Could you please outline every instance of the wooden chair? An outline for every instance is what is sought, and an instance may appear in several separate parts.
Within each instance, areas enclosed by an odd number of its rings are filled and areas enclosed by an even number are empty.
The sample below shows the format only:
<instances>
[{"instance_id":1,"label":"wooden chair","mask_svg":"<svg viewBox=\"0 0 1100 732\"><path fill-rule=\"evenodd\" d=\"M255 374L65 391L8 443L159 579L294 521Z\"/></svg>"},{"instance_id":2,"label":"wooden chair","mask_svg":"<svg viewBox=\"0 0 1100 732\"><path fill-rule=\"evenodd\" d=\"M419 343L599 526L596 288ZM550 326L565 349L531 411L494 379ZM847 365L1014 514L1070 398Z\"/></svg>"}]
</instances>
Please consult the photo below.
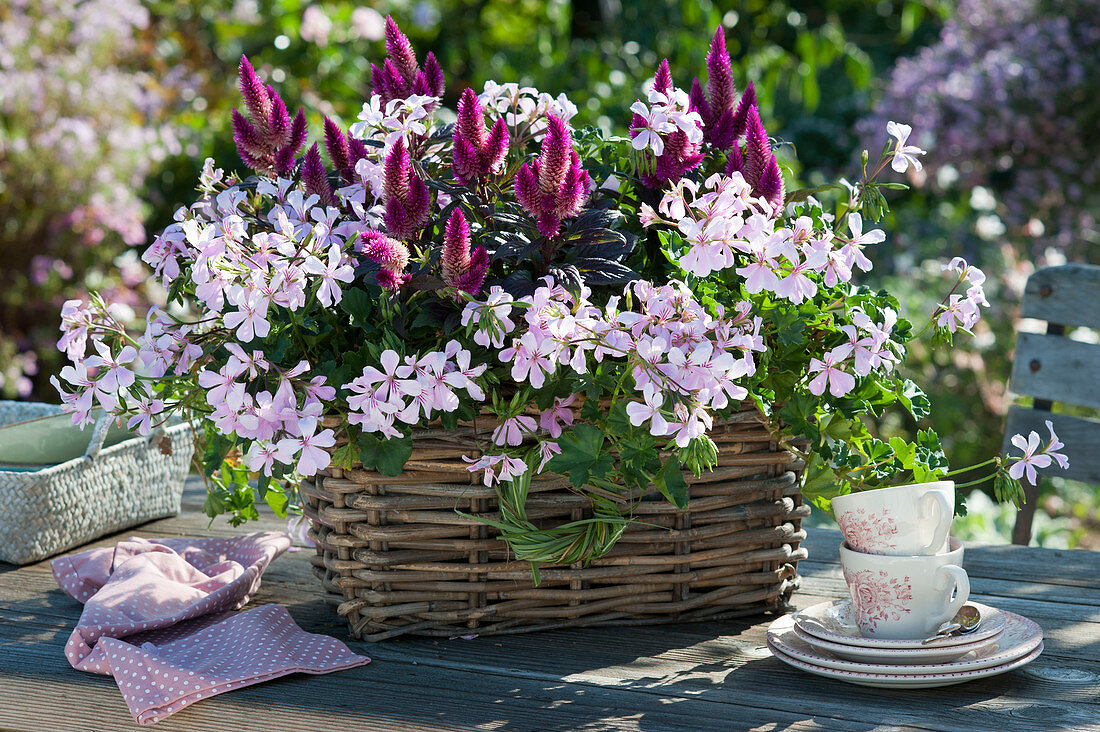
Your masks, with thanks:
<instances>
[{"instance_id":1,"label":"wooden chair","mask_svg":"<svg viewBox=\"0 0 1100 732\"><path fill-rule=\"evenodd\" d=\"M1038 270L1027 281L1021 305L1021 316L1047 321L1046 334L1019 333L1009 389L1016 393L1034 397L1033 408L1012 406L1007 414L1003 450L1013 449L1009 441L1011 435L1036 430L1045 440L1048 434L1043 421L1050 420L1066 448L1070 463L1068 471L1053 467L1038 472L1100 485L1100 422L1051 412L1054 402L1100 409L1100 346L1065 338L1067 331L1077 327L1100 329L1100 265L1067 264ZM1032 524L1038 498L1038 488L1025 484L1026 504L1019 511L1012 538L1013 543L1026 545L1031 539Z\"/></svg>"}]
</instances>

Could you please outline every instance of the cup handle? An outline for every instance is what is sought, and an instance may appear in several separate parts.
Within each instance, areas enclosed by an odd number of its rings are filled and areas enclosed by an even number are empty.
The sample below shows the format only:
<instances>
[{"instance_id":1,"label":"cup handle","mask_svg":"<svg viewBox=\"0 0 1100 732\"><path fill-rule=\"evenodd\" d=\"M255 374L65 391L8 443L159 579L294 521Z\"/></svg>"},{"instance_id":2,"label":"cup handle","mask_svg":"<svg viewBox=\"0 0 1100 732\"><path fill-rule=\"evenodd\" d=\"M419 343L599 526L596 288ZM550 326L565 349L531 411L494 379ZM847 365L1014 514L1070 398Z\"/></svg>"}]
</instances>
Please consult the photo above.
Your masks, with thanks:
<instances>
[{"instance_id":1,"label":"cup handle","mask_svg":"<svg viewBox=\"0 0 1100 732\"><path fill-rule=\"evenodd\" d=\"M922 518L934 514L936 518L936 528L934 532L932 541L921 549L920 554L936 553L946 540L951 527L954 507L949 505L947 498L941 492L931 491L922 496L921 501L924 506L922 513Z\"/></svg>"},{"instance_id":2,"label":"cup handle","mask_svg":"<svg viewBox=\"0 0 1100 732\"><path fill-rule=\"evenodd\" d=\"M952 600L948 599L944 609L944 621L950 621L967 601L970 593L970 585L967 573L960 567L956 565L945 565L938 568L937 573L940 577L946 576L954 580L956 598ZM944 586L941 579L939 583L941 590Z\"/></svg>"}]
</instances>

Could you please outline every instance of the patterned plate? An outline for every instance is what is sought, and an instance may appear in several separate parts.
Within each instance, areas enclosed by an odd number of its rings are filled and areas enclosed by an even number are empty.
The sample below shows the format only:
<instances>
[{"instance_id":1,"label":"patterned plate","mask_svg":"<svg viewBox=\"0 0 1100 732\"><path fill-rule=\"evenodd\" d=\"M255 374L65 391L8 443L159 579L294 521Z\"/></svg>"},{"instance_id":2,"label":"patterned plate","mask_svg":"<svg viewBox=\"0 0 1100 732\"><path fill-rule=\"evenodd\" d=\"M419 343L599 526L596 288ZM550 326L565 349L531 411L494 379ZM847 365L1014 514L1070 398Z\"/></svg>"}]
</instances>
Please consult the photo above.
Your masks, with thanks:
<instances>
[{"instance_id":1,"label":"patterned plate","mask_svg":"<svg viewBox=\"0 0 1100 732\"><path fill-rule=\"evenodd\" d=\"M783 617L773 622L768 631L768 640L771 645L786 655L813 665L835 669L876 674L899 675L933 675L976 670L1005 664L1032 652L1042 641L1043 634L1040 627L1030 619L1005 611L1006 623L1005 631L998 640L977 651L969 651L955 662L939 663L907 663L899 664L857 662L838 658L832 653L820 651L797 635L791 617ZM905 649L878 649L878 653L909 654L913 652Z\"/></svg>"},{"instance_id":2,"label":"patterned plate","mask_svg":"<svg viewBox=\"0 0 1100 732\"><path fill-rule=\"evenodd\" d=\"M854 616L849 598L820 603L797 612L793 615L796 626L805 633L827 641L870 648L900 648L915 649L938 648L967 644L993 637L1004 630L1006 621L1000 610L971 600L967 603L974 606L981 612L981 624L978 630L970 634L939 639L928 644L922 644L922 639L904 640L869 638L862 635Z\"/></svg>"},{"instance_id":3,"label":"patterned plate","mask_svg":"<svg viewBox=\"0 0 1100 732\"><path fill-rule=\"evenodd\" d=\"M800 639L820 651L829 653L840 658L866 663L887 664L934 664L951 662L973 652L978 652L998 642L1003 633L975 642L953 646L937 647L932 646L918 649L866 648L858 646L825 641L808 634L792 624L793 633Z\"/></svg>"},{"instance_id":4,"label":"patterned plate","mask_svg":"<svg viewBox=\"0 0 1100 732\"><path fill-rule=\"evenodd\" d=\"M1026 655L1001 665L975 670L938 674L916 675L866 673L827 668L808 663L787 655L775 647L769 640L769 648L778 659L796 668L821 676L837 679L864 686L883 688L926 688L946 686L1000 674L1026 665L1040 655L1045 647L1041 642L1036 648Z\"/></svg>"}]
</instances>

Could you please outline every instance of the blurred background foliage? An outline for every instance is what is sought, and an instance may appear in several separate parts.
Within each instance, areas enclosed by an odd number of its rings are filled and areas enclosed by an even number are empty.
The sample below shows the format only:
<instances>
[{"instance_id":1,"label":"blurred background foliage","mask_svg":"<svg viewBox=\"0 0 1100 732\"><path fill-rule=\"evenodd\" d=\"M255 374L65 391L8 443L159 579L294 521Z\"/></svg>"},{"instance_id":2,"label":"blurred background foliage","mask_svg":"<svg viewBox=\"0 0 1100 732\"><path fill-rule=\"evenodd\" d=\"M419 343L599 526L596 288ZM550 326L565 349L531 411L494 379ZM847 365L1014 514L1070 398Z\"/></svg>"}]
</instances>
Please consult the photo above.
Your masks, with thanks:
<instances>
[{"instance_id":1,"label":"blurred background foliage","mask_svg":"<svg viewBox=\"0 0 1100 732\"><path fill-rule=\"evenodd\" d=\"M321 113L351 124L370 90L370 62L383 58L384 15L394 15L421 55L433 50L447 75L445 106L453 108L466 85L480 90L486 80L517 81L554 95L565 91L580 108L575 123L623 133L632 103L663 57L669 59L675 82L686 89L695 75L703 76L709 38L723 26L739 87L754 82L767 128L781 144L788 189L857 176L860 150L880 151L888 118L914 124L914 141L930 150L924 173L908 176L914 190L894 194L870 285L890 287L914 321L927 316L945 289L938 262L961 255L991 274L987 289L992 305L972 340L961 337L951 349L913 352L908 368L933 399L933 421L954 464L972 463L1000 449L1019 292L1035 267L1067 260L1100 262L1091 216L1100 190L1096 177L1100 12L1099 0L726 0L683 3L676 0L405 0L313 3L296 0L22 0L0 10L0 76L20 67L41 74L51 59L85 47L85 85L93 88L102 67L133 93L86 95L99 105L72 113L65 93L46 90L39 105L98 124L137 124L126 139L144 141L138 155L97 148L90 170L75 168L50 145L18 142L33 123L0 82L0 213L8 220L0 243L7 279L22 278L19 292L0 301L0 391L56 401L45 379L58 364L51 354L60 302L117 271L190 199L204 158L236 167L228 110L238 103L234 69L244 53L291 106L307 110L313 139L319 139ZM1036 534L1045 544L1100 547L1096 488L1060 484L1042 498L1052 517L1040 520ZM133 196L117 204L119 222L139 209L138 228L106 225L93 242L65 217L102 197L104 169ZM1005 541L1012 515L974 496L972 514L956 525L967 535ZM35 42L34 33L3 32L58 13L73 20L39 51L4 53ZM118 18L107 40L89 42L73 30L98 10ZM8 253L19 246L49 255L35 275L29 262ZM145 296L140 283L119 283L120 301ZM94 277L64 270L69 261L90 261ZM883 431L910 430L914 425L886 421ZM15 153L32 148L38 163ZM49 221L55 232L45 237L40 221ZM24 177L35 170L34 195Z\"/></svg>"}]
</instances>

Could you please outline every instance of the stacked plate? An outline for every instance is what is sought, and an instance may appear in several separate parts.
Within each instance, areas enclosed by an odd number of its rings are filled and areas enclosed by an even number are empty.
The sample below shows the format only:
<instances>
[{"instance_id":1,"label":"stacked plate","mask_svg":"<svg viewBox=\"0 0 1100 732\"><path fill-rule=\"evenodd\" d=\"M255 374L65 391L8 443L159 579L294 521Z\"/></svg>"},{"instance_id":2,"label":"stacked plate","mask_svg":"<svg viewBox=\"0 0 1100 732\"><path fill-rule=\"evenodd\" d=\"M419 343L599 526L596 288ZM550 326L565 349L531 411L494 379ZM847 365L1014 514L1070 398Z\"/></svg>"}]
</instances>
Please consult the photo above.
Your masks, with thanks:
<instances>
[{"instance_id":1,"label":"stacked plate","mask_svg":"<svg viewBox=\"0 0 1100 732\"><path fill-rule=\"evenodd\" d=\"M1003 673L1021 667L1038 656L1043 650L1042 629L1029 618L971 601L980 612L982 619L978 629L968 634L942 638L926 643L919 640L890 640L863 637L857 627L849 599L825 602L776 620L768 629L768 647L777 658L797 668L819 675L866 686L890 688L918 688L944 686Z\"/></svg>"}]
</instances>

